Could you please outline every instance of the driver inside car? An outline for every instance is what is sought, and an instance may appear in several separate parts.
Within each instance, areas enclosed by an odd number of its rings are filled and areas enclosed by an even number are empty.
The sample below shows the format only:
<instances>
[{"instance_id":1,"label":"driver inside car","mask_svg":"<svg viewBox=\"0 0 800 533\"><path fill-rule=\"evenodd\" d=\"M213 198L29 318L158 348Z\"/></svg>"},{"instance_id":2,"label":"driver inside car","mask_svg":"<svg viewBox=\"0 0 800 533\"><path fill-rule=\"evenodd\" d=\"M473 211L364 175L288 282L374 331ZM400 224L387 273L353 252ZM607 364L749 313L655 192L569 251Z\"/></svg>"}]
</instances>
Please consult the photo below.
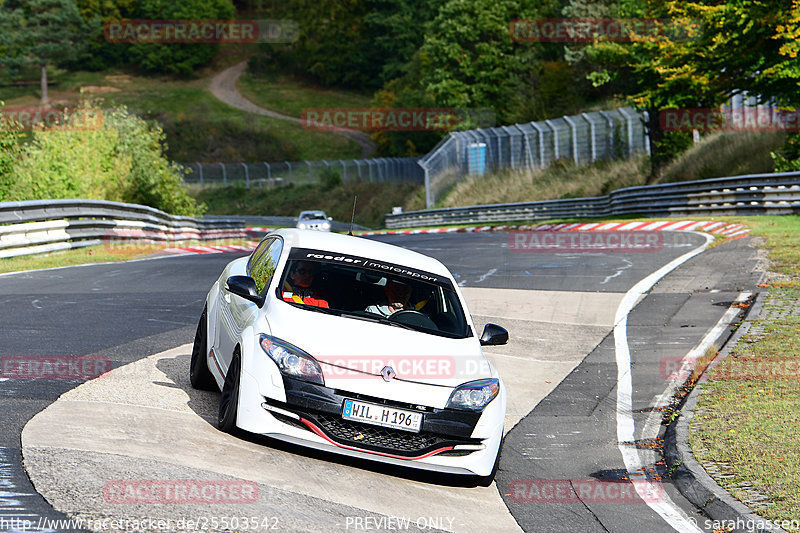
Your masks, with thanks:
<instances>
[{"instance_id":1,"label":"driver inside car","mask_svg":"<svg viewBox=\"0 0 800 533\"><path fill-rule=\"evenodd\" d=\"M414 309L414 307L409 305L409 300L413 289L407 284L392 280L388 280L384 287L385 303L372 305L366 308L366 311L387 317L398 311L406 309Z\"/></svg>"},{"instance_id":2,"label":"driver inside car","mask_svg":"<svg viewBox=\"0 0 800 533\"><path fill-rule=\"evenodd\" d=\"M317 269L317 264L307 261L296 261L292 263L291 269L284 283L283 294L283 299L288 302L294 302L302 304L312 305L318 307L329 308L328 302L324 299L320 298L318 293L312 286Z\"/></svg>"}]
</instances>

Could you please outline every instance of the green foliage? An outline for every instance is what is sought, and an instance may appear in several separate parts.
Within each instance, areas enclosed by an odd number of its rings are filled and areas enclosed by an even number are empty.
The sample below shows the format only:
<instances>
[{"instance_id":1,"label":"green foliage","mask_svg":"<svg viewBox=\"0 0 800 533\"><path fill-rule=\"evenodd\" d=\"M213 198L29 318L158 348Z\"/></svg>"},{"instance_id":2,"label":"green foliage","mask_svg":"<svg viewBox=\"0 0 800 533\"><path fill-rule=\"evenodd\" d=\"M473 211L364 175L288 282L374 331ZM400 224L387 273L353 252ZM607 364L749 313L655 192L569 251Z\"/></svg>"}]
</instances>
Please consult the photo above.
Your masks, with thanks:
<instances>
[{"instance_id":1,"label":"green foliage","mask_svg":"<svg viewBox=\"0 0 800 533\"><path fill-rule=\"evenodd\" d=\"M800 133L795 132L787 136L785 143L782 148L778 151L770 153L774 162L776 172L787 172L800 171Z\"/></svg>"},{"instance_id":2,"label":"green foliage","mask_svg":"<svg viewBox=\"0 0 800 533\"><path fill-rule=\"evenodd\" d=\"M4 127L0 124L0 199L4 197L6 192L11 186L11 172L19 156L20 149L19 144L19 134L9 128ZM0 100L0 112L4 103Z\"/></svg>"},{"instance_id":3,"label":"green foliage","mask_svg":"<svg viewBox=\"0 0 800 533\"><path fill-rule=\"evenodd\" d=\"M129 114L124 108L104 112L86 106L81 112L88 115L102 118L102 126L99 120L85 121L98 126L80 128L69 126L34 131L32 140L22 148L21 156L3 181L5 187L0 190L0 201L64 198L96 198L148 205L174 214L185 215L199 215L203 210L182 189L182 176L163 155L163 131L158 127Z\"/></svg>"},{"instance_id":4,"label":"green foliage","mask_svg":"<svg viewBox=\"0 0 800 533\"><path fill-rule=\"evenodd\" d=\"M322 185L323 190L330 190L341 185L342 181L340 173L336 170L330 166L326 166L320 173L320 178Z\"/></svg>"},{"instance_id":5,"label":"green foliage","mask_svg":"<svg viewBox=\"0 0 800 533\"><path fill-rule=\"evenodd\" d=\"M3 52L0 56L0 66L4 66L12 77L18 76L22 71L32 66L41 67L42 100L47 101L47 84L46 67L50 64L56 64L74 60L85 45L85 33L90 29L80 16L73 0L6 0L0 7L0 48Z\"/></svg>"}]
</instances>

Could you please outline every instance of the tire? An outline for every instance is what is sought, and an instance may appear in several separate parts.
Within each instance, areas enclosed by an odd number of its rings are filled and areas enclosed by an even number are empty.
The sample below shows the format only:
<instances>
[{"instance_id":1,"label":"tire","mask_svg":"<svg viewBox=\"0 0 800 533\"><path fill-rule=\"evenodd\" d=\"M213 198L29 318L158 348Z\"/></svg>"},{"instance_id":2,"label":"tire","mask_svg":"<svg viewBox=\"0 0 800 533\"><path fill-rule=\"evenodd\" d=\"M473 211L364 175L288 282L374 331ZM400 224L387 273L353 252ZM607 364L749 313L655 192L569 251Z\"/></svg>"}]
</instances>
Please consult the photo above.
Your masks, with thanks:
<instances>
[{"instance_id":1,"label":"tire","mask_svg":"<svg viewBox=\"0 0 800 533\"><path fill-rule=\"evenodd\" d=\"M227 372L221 394L217 425L220 430L229 433L233 433L236 428L238 409L240 378L240 358L237 352L235 353Z\"/></svg>"},{"instance_id":2,"label":"tire","mask_svg":"<svg viewBox=\"0 0 800 533\"><path fill-rule=\"evenodd\" d=\"M215 380L207 366L207 313L205 308L199 320L194 341L190 365L190 381L193 388L201 390L217 390L218 388Z\"/></svg>"}]
</instances>

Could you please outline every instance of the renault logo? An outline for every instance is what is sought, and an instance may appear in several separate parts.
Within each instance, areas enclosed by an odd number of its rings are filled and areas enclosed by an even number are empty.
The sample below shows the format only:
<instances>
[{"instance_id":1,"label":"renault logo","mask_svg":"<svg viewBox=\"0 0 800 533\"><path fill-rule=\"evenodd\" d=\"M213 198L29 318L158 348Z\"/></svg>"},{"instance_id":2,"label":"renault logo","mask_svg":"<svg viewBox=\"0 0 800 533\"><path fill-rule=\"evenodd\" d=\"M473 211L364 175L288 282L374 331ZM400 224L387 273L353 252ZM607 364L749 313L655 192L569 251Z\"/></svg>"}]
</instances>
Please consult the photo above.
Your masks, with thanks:
<instances>
[{"instance_id":1,"label":"renault logo","mask_svg":"<svg viewBox=\"0 0 800 533\"><path fill-rule=\"evenodd\" d=\"M390 366L385 366L381 371L380 373L384 381L388 382L395 378L396 378L396 373L392 367Z\"/></svg>"}]
</instances>

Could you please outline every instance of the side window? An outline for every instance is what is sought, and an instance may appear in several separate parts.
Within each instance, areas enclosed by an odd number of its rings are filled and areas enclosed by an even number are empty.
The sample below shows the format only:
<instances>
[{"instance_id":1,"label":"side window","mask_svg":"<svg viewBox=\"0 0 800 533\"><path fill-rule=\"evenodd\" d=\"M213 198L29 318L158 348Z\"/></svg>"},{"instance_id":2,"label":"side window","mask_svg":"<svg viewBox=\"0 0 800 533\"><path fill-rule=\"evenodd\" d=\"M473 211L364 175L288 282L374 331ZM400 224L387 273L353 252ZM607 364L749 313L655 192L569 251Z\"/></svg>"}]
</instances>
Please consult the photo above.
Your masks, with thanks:
<instances>
[{"instance_id":1,"label":"side window","mask_svg":"<svg viewBox=\"0 0 800 533\"><path fill-rule=\"evenodd\" d=\"M273 275L282 251L282 241L279 239L270 239L262 242L253 254L248 265L249 274L255 281L259 294L263 293Z\"/></svg>"}]
</instances>

